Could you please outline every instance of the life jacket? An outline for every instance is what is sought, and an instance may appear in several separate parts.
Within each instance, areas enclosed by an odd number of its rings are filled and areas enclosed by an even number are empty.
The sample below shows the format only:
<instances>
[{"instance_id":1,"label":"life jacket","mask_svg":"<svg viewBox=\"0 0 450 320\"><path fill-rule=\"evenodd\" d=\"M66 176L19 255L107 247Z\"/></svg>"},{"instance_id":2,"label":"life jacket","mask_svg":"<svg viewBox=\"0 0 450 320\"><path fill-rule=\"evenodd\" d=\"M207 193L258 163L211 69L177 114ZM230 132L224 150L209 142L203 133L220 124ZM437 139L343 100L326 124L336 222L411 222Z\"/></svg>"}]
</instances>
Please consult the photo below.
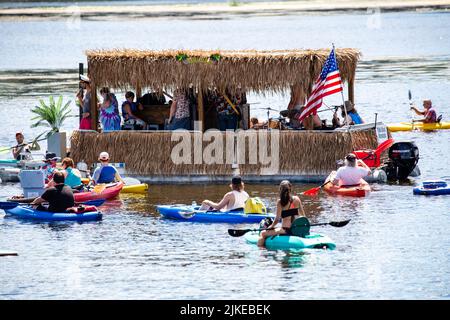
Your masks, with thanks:
<instances>
[{"instance_id":1,"label":"life jacket","mask_svg":"<svg viewBox=\"0 0 450 320\"><path fill-rule=\"evenodd\" d=\"M351 118L353 122L355 125L359 124L363 124L363 121L359 115L359 114L351 112L347 114L351 117Z\"/></svg>"},{"instance_id":2,"label":"life jacket","mask_svg":"<svg viewBox=\"0 0 450 320\"><path fill-rule=\"evenodd\" d=\"M81 177L78 176L73 173L73 168L69 168L66 168L67 174L67 176L65 180L64 181L65 184L72 188L80 186L82 184L81 181Z\"/></svg>"},{"instance_id":3,"label":"life jacket","mask_svg":"<svg viewBox=\"0 0 450 320\"><path fill-rule=\"evenodd\" d=\"M267 209L265 205L259 197L254 197L252 198L248 198L245 203L244 208L244 214L265 214L267 213Z\"/></svg>"},{"instance_id":4,"label":"life jacket","mask_svg":"<svg viewBox=\"0 0 450 320\"><path fill-rule=\"evenodd\" d=\"M113 166L107 165L109 166L105 166L101 167L101 170L99 178L97 182L97 184L106 183L110 183L115 181L115 178L116 170Z\"/></svg>"}]
</instances>

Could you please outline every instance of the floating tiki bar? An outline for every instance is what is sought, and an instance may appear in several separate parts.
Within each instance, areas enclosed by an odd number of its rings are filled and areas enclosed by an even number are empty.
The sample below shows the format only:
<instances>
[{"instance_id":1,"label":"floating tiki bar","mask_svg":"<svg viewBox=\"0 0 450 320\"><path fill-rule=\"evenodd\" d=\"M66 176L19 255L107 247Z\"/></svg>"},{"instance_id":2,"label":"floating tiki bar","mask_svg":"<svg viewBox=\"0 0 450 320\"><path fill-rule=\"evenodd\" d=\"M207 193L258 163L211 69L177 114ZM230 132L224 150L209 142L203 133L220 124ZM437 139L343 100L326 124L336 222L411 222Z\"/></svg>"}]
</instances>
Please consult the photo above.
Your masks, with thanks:
<instances>
[{"instance_id":1,"label":"floating tiki bar","mask_svg":"<svg viewBox=\"0 0 450 320\"><path fill-rule=\"evenodd\" d=\"M240 173L246 181L278 181L284 177L296 181L319 181L336 168L336 162L352 150L377 147L377 136L373 125L365 125L350 131L296 130L248 130L250 105L243 109L242 129L235 133L231 132L213 132L214 138L202 138L202 131L217 127L215 110L205 100L208 88L216 87L221 92L289 93L297 101L305 101L329 54L329 49L321 50L257 51L142 51L133 50L88 51L88 73L94 93L101 87L134 91L139 96L148 90L156 92L169 91L179 88L191 90L196 98L195 119L200 124L195 132L167 131L162 130L169 113L169 104L147 106L139 115L160 130L100 132L79 130L74 132L71 139L71 155L75 161L83 160L89 164L96 163L100 151L108 151L112 162L123 162L127 173L151 182L229 181L230 175ZM342 80L348 82L348 99L353 101L353 85L356 67L360 54L356 49L335 49ZM98 128L98 115L95 99L92 99L93 128ZM210 151L214 143L224 148L214 152L213 162L204 155ZM185 162L174 161L174 157L182 155ZM232 151L231 155L227 145L235 147L238 151ZM275 160L279 162L276 167L268 169ZM186 148L179 152L183 142ZM241 143L244 149L236 147ZM265 154L266 161L260 161Z\"/></svg>"}]
</instances>

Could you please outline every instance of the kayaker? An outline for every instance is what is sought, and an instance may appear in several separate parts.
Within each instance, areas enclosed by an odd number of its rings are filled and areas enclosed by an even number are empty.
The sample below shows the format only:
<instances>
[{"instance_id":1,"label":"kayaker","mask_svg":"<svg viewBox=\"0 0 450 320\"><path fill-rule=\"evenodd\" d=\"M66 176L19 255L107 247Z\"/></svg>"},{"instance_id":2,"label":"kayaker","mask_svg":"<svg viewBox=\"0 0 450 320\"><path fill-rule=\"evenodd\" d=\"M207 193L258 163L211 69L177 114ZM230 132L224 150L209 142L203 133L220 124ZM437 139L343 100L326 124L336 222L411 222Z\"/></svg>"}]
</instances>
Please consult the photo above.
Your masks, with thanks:
<instances>
[{"instance_id":1,"label":"kayaker","mask_svg":"<svg viewBox=\"0 0 450 320\"><path fill-rule=\"evenodd\" d=\"M267 237L281 234L285 234L290 235L292 222L301 216L305 216L304 210L301 201L298 196L292 196L292 187L291 183L287 180L283 180L280 184L279 191L279 198L277 201L277 207L276 216L271 225L267 229L273 228L275 229L269 230L263 230L260 234L258 241L258 246L263 247L265 243L265 240ZM281 228L275 228L280 218L282 223Z\"/></svg>"},{"instance_id":2,"label":"kayaker","mask_svg":"<svg viewBox=\"0 0 450 320\"><path fill-rule=\"evenodd\" d=\"M15 134L16 142L17 140L17 144L16 146L12 148L13 158L19 161L23 159L24 158L28 158L31 153L29 145L24 141L24 136L22 132L18 132Z\"/></svg>"},{"instance_id":3,"label":"kayaker","mask_svg":"<svg viewBox=\"0 0 450 320\"><path fill-rule=\"evenodd\" d=\"M83 185L81 179L81 174L79 170L75 168L74 167L74 162L70 157L69 159L68 157L63 159L62 164L63 173L65 178L65 184L74 189L78 188Z\"/></svg>"},{"instance_id":4,"label":"kayaker","mask_svg":"<svg viewBox=\"0 0 450 320\"><path fill-rule=\"evenodd\" d=\"M121 177L116 168L109 163L109 154L106 152L101 152L99 156L99 160L102 166L96 168L93 175L93 180L95 184L106 183L118 182L119 181L125 183Z\"/></svg>"},{"instance_id":5,"label":"kayaker","mask_svg":"<svg viewBox=\"0 0 450 320\"><path fill-rule=\"evenodd\" d=\"M429 99L424 99L423 102L424 111L419 110L413 106L409 109L414 110L417 115L421 115L425 116L425 118L420 120L416 120L416 122L431 123L435 123L437 122L437 118L435 109L432 106L432 101Z\"/></svg>"},{"instance_id":6,"label":"kayaker","mask_svg":"<svg viewBox=\"0 0 450 320\"><path fill-rule=\"evenodd\" d=\"M70 187L65 184L65 179L63 173L58 171L54 173L52 182L53 186L45 190L45 192L39 197L34 200L31 204L36 209L41 211L58 212L65 212L67 208L73 207L75 203L73 193ZM48 208L41 204L45 202L49 202Z\"/></svg>"},{"instance_id":7,"label":"kayaker","mask_svg":"<svg viewBox=\"0 0 450 320\"><path fill-rule=\"evenodd\" d=\"M231 182L230 187L232 191L225 194L221 201L218 203L213 202L209 200L204 200L199 210L209 210L213 209L220 210L226 208L226 211L229 211L240 208L244 208L245 202L249 197L248 193L244 189L244 184L240 176L233 177Z\"/></svg>"},{"instance_id":8,"label":"kayaker","mask_svg":"<svg viewBox=\"0 0 450 320\"><path fill-rule=\"evenodd\" d=\"M46 164L40 168L44 172L46 183L47 183L52 180L53 176L57 169L56 168L57 162L59 159L56 155L56 154L51 152L47 152L45 156L45 159L41 160Z\"/></svg>"},{"instance_id":9,"label":"kayaker","mask_svg":"<svg viewBox=\"0 0 450 320\"><path fill-rule=\"evenodd\" d=\"M361 184L361 182L365 182L363 178L369 175L371 171L369 167L361 160L356 158L355 154L351 153L346 156L345 161L345 166L339 168L336 173L335 177L331 183L335 185L344 186L342 187L356 186Z\"/></svg>"}]
</instances>

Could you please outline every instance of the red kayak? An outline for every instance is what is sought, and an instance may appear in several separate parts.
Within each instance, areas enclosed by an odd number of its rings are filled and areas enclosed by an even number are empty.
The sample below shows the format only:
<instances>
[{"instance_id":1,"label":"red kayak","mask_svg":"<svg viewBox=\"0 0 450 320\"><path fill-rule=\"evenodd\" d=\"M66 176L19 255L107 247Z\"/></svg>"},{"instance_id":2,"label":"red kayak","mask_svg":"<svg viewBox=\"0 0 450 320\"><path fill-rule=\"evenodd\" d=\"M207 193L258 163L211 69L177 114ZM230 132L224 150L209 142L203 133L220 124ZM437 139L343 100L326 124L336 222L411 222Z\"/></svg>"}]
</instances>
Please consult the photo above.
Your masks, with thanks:
<instances>
[{"instance_id":1,"label":"red kayak","mask_svg":"<svg viewBox=\"0 0 450 320\"><path fill-rule=\"evenodd\" d=\"M115 183L109 184L100 192L95 192L94 190L86 192L74 193L74 196L75 202L85 202L91 200L104 199L106 200L113 199L118 196L123 187L123 183L122 182L119 182Z\"/></svg>"},{"instance_id":2,"label":"red kayak","mask_svg":"<svg viewBox=\"0 0 450 320\"><path fill-rule=\"evenodd\" d=\"M361 183L356 186L336 186L331 183L328 183L323 186L324 191L332 195L336 195L356 197L364 197L370 193L371 189L368 183L361 178ZM333 180L336 173L337 172L333 171L326 180L327 181Z\"/></svg>"},{"instance_id":3,"label":"red kayak","mask_svg":"<svg viewBox=\"0 0 450 320\"><path fill-rule=\"evenodd\" d=\"M341 186L336 186L330 183L329 183L323 187L326 192L333 195L349 196L354 197L364 197L370 193L371 189L367 182L363 182L365 183L362 183L358 186L345 187Z\"/></svg>"}]
</instances>

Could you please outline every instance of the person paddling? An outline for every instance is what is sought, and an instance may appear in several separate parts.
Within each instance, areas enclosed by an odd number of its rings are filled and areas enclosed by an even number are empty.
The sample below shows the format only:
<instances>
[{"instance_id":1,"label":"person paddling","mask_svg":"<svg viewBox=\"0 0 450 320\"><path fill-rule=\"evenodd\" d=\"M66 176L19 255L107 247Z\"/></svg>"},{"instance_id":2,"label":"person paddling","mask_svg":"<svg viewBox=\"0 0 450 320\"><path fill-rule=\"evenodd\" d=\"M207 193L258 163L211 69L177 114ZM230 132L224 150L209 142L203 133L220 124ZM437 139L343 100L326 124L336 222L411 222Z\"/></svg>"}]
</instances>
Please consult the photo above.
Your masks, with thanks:
<instances>
[{"instance_id":1,"label":"person paddling","mask_svg":"<svg viewBox=\"0 0 450 320\"><path fill-rule=\"evenodd\" d=\"M29 158L31 154L30 148L28 144L24 141L24 136L21 132L17 132L15 135L16 141L17 141L17 145L16 146L12 148L13 158L19 161L23 159L25 153L25 158Z\"/></svg>"},{"instance_id":2,"label":"person paddling","mask_svg":"<svg viewBox=\"0 0 450 320\"><path fill-rule=\"evenodd\" d=\"M295 220L301 216L305 216L305 213L301 201L298 196L292 196L292 187L291 183L287 180L283 180L280 184L279 191L279 198L277 202L277 207L276 216L273 222L267 229L273 229L271 230L263 230L260 234L258 241L258 246L263 247L267 237L286 234L287 235L291 235L291 226L294 220ZM281 228L274 229L278 223L280 219L282 223Z\"/></svg>"},{"instance_id":3,"label":"person paddling","mask_svg":"<svg viewBox=\"0 0 450 320\"><path fill-rule=\"evenodd\" d=\"M204 200L199 210L208 210L213 209L220 210L224 208L228 211L240 208L244 208L245 202L249 197L248 193L244 189L244 184L240 176L233 177L231 182L230 187L232 191L225 194L221 201L218 203L213 202L208 200Z\"/></svg>"},{"instance_id":4,"label":"person paddling","mask_svg":"<svg viewBox=\"0 0 450 320\"><path fill-rule=\"evenodd\" d=\"M75 203L73 193L70 187L65 185L65 180L63 172L56 171L53 175L52 183L53 187L47 188L45 192L39 197L30 204L40 211L59 212L65 212L67 208L73 207ZM48 208L42 205L44 202L48 202L49 204Z\"/></svg>"},{"instance_id":5,"label":"person paddling","mask_svg":"<svg viewBox=\"0 0 450 320\"><path fill-rule=\"evenodd\" d=\"M73 189L82 186L81 175L80 171L79 170L74 168L74 162L70 157L69 159L68 157L63 159L62 164L63 173L65 177L65 184L72 188Z\"/></svg>"},{"instance_id":6,"label":"person paddling","mask_svg":"<svg viewBox=\"0 0 450 320\"><path fill-rule=\"evenodd\" d=\"M371 171L369 167L361 160L356 158L355 154L351 153L346 156L345 161L345 166L341 167L338 169L334 178L331 182L332 184L337 185L344 187L355 186L359 185L362 183L366 183L363 178L369 175Z\"/></svg>"},{"instance_id":7,"label":"person paddling","mask_svg":"<svg viewBox=\"0 0 450 320\"><path fill-rule=\"evenodd\" d=\"M409 109L414 110L417 115L421 115L426 117L425 118L420 120L416 120L416 122L431 123L436 123L437 121L436 111L435 110L432 106L432 101L429 99L424 99L423 102L424 111L419 110L413 106Z\"/></svg>"},{"instance_id":8,"label":"person paddling","mask_svg":"<svg viewBox=\"0 0 450 320\"><path fill-rule=\"evenodd\" d=\"M93 180L95 184L107 183L118 182L122 182L125 184L123 180L115 167L109 164L109 154L106 152L101 152L98 159L101 163L100 167L96 168L93 175Z\"/></svg>"}]
</instances>

